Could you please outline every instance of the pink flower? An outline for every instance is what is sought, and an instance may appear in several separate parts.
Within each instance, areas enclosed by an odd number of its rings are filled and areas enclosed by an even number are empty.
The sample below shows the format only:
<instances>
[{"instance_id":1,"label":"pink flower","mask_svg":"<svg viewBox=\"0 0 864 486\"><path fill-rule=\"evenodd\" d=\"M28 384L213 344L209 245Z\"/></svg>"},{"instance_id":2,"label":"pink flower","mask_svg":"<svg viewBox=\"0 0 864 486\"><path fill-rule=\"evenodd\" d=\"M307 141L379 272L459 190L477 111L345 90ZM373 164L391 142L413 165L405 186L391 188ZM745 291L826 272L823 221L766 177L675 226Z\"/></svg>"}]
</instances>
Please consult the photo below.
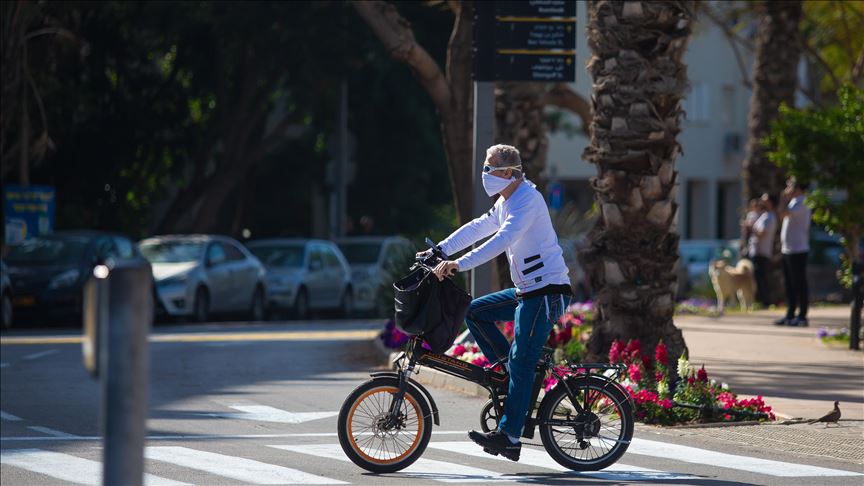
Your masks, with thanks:
<instances>
[{"instance_id":1,"label":"pink flower","mask_svg":"<svg viewBox=\"0 0 864 486\"><path fill-rule=\"evenodd\" d=\"M457 357L460 356L466 352L466 350L465 346L460 344L456 346L453 350L453 356Z\"/></svg>"},{"instance_id":2,"label":"pink flower","mask_svg":"<svg viewBox=\"0 0 864 486\"><path fill-rule=\"evenodd\" d=\"M657 345L655 349L655 360L659 363L666 365L668 356L667 355L667 348L662 339Z\"/></svg>"},{"instance_id":3,"label":"pink flower","mask_svg":"<svg viewBox=\"0 0 864 486\"><path fill-rule=\"evenodd\" d=\"M548 392L556 385L558 381L556 377L552 376L550 376L544 380L544 389L547 393Z\"/></svg>"},{"instance_id":4,"label":"pink flower","mask_svg":"<svg viewBox=\"0 0 864 486\"><path fill-rule=\"evenodd\" d=\"M655 373L655 378L656 382L660 382L663 381L664 377L664 375L662 372L658 371L656 372Z\"/></svg>"},{"instance_id":5,"label":"pink flower","mask_svg":"<svg viewBox=\"0 0 864 486\"><path fill-rule=\"evenodd\" d=\"M486 366L484 365L490 364L485 356L480 356L482 357L475 358L471 363L477 366Z\"/></svg>"},{"instance_id":6,"label":"pink flower","mask_svg":"<svg viewBox=\"0 0 864 486\"><path fill-rule=\"evenodd\" d=\"M621 359L621 354L623 350L623 343L618 340L614 340L611 345L609 353L609 363L618 363Z\"/></svg>"},{"instance_id":7,"label":"pink flower","mask_svg":"<svg viewBox=\"0 0 864 486\"><path fill-rule=\"evenodd\" d=\"M639 382L641 379L641 371L638 366L634 364L630 364L628 368L628 373L631 381L635 382Z\"/></svg>"},{"instance_id":8,"label":"pink flower","mask_svg":"<svg viewBox=\"0 0 864 486\"><path fill-rule=\"evenodd\" d=\"M671 409L673 405L671 401L668 399L664 399L657 401L658 405L665 409Z\"/></svg>"}]
</instances>

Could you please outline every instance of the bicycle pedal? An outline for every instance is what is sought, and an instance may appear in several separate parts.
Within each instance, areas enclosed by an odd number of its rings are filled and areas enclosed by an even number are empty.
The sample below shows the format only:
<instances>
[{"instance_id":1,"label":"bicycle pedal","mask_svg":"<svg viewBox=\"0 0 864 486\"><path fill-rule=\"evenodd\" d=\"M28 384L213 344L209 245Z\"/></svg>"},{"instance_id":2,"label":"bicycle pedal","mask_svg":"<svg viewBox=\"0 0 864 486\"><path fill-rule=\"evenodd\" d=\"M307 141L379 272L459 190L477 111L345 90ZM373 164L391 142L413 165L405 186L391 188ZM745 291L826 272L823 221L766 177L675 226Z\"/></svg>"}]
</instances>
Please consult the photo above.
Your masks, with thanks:
<instances>
[{"instance_id":1,"label":"bicycle pedal","mask_svg":"<svg viewBox=\"0 0 864 486\"><path fill-rule=\"evenodd\" d=\"M500 453L492 449L483 447L484 452L485 452L494 456L500 455L498 454Z\"/></svg>"}]
</instances>

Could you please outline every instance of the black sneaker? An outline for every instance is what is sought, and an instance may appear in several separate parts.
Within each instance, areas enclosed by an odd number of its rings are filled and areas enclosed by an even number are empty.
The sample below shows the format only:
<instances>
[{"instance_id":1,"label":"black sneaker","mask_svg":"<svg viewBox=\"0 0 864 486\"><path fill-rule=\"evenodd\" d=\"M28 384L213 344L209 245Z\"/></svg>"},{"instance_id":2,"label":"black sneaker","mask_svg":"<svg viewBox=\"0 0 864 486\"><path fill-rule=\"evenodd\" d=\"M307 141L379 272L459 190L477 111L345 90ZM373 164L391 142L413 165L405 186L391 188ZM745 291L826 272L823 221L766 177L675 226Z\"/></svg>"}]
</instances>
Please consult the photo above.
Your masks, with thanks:
<instances>
[{"instance_id":1,"label":"black sneaker","mask_svg":"<svg viewBox=\"0 0 864 486\"><path fill-rule=\"evenodd\" d=\"M794 320L786 317L784 317L774 321L774 325L782 326L786 325L790 325L790 323Z\"/></svg>"},{"instance_id":2,"label":"black sneaker","mask_svg":"<svg viewBox=\"0 0 864 486\"><path fill-rule=\"evenodd\" d=\"M808 327L809 325L807 318L802 318L800 317L795 319L788 325L792 326L791 325L803 327Z\"/></svg>"},{"instance_id":3,"label":"black sneaker","mask_svg":"<svg viewBox=\"0 0 864 486\"><path fill-rule=\"evenodd\" d=\"M469 432L469 438L482 447L484 451L492 455L501 455L513 461L519 461L522 443L520 442L513 444L505 433L496 430L486 433L477 432L473 430Z\"/></svg>"}]
</instances>

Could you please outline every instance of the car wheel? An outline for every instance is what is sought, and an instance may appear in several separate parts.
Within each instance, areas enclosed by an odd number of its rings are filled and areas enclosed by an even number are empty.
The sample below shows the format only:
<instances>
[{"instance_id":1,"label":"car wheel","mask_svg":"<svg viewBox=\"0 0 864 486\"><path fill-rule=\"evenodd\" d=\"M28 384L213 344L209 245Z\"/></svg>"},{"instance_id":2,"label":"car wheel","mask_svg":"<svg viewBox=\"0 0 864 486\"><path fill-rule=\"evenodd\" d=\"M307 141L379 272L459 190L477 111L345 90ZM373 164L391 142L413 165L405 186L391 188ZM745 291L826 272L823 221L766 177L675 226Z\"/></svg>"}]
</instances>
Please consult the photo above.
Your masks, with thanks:
<instances>
[{"instance_id":1,"label":"car wheel","mask_svg":"<svg viewBox=\"0 0 864 486\"><path fill-rule=\"evenodd\" d=\"M10 328L12 324L13 312L13 307L11 298L8 291L2 295L2 314L2 327L6 329Z\"/></svg>"},{"instance_id":2,"label":"car wheel","mask_svg":"<svg viewBox=\"0 0 864 486\"><path fill-rule=\"evenodd\" d=\"M264 321L266 312L265 305L265 296L262 287L257 286L253 295L250 309L249 316L252 321Z\"/></svg>"},{"instance_id":3,"label":"car wheel","mask_svg":"<svg viewBox=\"0 0 864 486\"><path fill-rule=\"evenodd\" d=\"M199 287L196 291L193 313L194 320L197 322L206 322L209 318L210 299L207 289L203 287Z\"/></svg>"},{"instance_id":4,"label":"car wheel","mask_svg":"<svg viewBox=\"0 0 864 486\"><path fill-rule=\"evenodd\" d=\"M304 319L308 318L309 314L309 301L307 292L305 288L301 288L299 291L295 301L294 308L294 316L298 319Z\"/></svg>"},{"instance_id":5,"label":"car wheel","mask_svg":"<svg viewBox=\"0 0 864 486\"><path fill-rule=\"evenodd\" d=\"M342 300L341 307L341 313L343 317L347 318L351 317L354 313L354 305L353 294L350 287L345 289Z\"/></svg>"}]
</instances>

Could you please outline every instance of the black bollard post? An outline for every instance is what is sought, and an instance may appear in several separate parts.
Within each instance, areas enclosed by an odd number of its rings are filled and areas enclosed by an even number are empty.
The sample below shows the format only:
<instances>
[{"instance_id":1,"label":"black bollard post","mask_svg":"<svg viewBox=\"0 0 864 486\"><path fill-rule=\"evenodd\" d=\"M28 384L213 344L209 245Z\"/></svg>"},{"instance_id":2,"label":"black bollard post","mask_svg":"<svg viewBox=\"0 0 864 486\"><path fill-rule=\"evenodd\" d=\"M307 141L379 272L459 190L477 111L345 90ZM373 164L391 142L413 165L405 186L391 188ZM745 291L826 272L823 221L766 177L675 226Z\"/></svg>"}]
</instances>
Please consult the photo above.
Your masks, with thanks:
<instances>
[{"instance_id":1,"label":"black bollard post","mask_svg":"<svg viewBox=\"0 0 864 486\"><path fill-rule=\"evenodd\" d=\"M855 350L860 350L860 339L862 304L864 304L864 274L864 265L860 262L853 262L852 269L852 312L850 322L850 349Z\"/></svg>"},{"instance_id":2,"label":"black bollard post","mask_svg":"<svg viewBox=\"0 0 864 486\"><path fill-rule=\"evenodd\" d=\"M99 347L100 360L99 373L102 383L102 400L101 411L104 441L103 456L103 485L143 485L144 447L148 401L149 363L148 338L153 318L152 272L148 262L140 259L122 261L109 266L108 287L108 316L100 330Z\"/></svg>"}]
</instances>

